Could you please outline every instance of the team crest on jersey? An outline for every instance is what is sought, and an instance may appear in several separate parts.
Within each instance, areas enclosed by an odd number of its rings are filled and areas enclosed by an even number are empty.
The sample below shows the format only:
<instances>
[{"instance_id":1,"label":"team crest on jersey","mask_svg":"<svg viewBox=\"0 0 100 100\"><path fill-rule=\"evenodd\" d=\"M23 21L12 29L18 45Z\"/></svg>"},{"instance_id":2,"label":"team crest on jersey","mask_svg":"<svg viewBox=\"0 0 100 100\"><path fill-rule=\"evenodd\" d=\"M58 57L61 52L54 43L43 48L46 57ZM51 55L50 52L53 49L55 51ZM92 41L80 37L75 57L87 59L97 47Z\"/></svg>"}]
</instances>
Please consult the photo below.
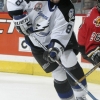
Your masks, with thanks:
<instances>
[{"instance_id":1,"label":"team crest on jersey","mask_svg":"<svg viewBox=\"0 0 100 100\"><path fill-rule=\"evenodd\" d=\"M50 31L49 33L49 21L45 19L45 18L40 15L38 16L37 17L34 22L34 27L33 25L35 34L41 37L45 37L45 36L49 35Z\"/></svg>"},{"instance_id":2,"label":"team crest on jersey","mask_svg":"<svg viewBox=\"0 0 100 100\"><path fill-rule=\"evenodd\" d=\"M34 10L39 11L40 11L43 6L42 3L40 3L40 2L36 4L34 8Z\"/></svg>"},{"instance_id":3,"label":"team crest on jersey","mask_svg":"<svg viewBox=\"0 0 100 100\"><path fill-rule=\"evenodd\" d=\"M94 23L96 27L100 27L100 16L99 16L95 19L94 19L93 23Z\"/></svg>"},{"instance_id":4,"label":"team crest on jersey","mask_svg":"<svg viewBox=\"0 0 100 100\"><path fill-rule=\"evenodd\" d=\"M74 9L70 9L68 14L69 18L69 22L70 21L73 19L75 19L74 14L75 16Z\"/></svg>"}]
</instances>

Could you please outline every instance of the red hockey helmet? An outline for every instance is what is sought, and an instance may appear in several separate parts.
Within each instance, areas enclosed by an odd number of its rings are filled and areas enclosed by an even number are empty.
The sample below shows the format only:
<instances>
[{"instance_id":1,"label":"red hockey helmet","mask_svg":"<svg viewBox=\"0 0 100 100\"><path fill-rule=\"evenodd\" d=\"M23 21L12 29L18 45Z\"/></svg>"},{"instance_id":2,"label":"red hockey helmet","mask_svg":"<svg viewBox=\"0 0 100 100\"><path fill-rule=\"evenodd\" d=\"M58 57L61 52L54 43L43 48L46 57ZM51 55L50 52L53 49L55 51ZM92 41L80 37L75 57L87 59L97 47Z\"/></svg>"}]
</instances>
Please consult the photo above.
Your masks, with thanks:
<instances>
[{"instance_id":1,"label":"red hockey helmet","mask_svg":"<svg viewBox=\"0 0 100 100\"><path fill-rule=\"evenodd\" d=\"M97 0L97 8L100 13L100 0Z\"/></svg>"}]
</instances>

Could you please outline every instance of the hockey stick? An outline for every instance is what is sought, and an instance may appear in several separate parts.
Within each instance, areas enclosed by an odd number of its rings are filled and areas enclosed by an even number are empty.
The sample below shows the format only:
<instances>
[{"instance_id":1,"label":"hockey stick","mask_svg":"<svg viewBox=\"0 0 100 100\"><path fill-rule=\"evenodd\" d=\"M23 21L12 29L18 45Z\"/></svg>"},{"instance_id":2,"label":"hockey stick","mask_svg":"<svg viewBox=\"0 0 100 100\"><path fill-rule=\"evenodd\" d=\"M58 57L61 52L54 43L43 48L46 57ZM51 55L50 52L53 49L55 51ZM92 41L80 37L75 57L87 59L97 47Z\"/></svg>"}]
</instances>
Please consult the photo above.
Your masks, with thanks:
<instances>
[{"instance_id":1,"label":"hockey stick","mask_svg":"<svg viewBox=\"0 0 100 100\"><path fill-rule=\"evenodd\" d=\"M97 64L89 71L80 79L79 78L79 82L83 81L83 80L95 70L100 66L100 62ZM98 47L97 46L96 50L93 51L89 54L86 56L90 57L94 52L95 54L95 51L96 51L100 48ZM77 85L77 84L76 83L76 85Z\"/></svg>"},{"instance_id":2,"label":"hockey stick","mask_svg":"<svg viewBox=\"0 0 100 100\"><path fill-rule=\"evenodd\" d=\"M78 85L90 96L93 100L99 100L97 99L84 87L82 83L79 83L77 79L70 73L62 63L57 60L56 59L56 64L57 62L59 66L60 65L66 72ZM46 51L49 50L36 38L33 34L32 37L34 37L35 40L39 43L42 48Z\"/></svg>"},{"instance_id":3,"label":"hockey stick","mask_svg":"<svg viewBox=\"0 0 100 100\"><path fill-rule=\"evenodd\" d=\"M95 70L100 66L100 62L96 65L89 71L80 79L79 78L79 82L81 82L88 76ZM76 83L76 85L77 85L77 84Z\"/></svg>"}]
</instances>

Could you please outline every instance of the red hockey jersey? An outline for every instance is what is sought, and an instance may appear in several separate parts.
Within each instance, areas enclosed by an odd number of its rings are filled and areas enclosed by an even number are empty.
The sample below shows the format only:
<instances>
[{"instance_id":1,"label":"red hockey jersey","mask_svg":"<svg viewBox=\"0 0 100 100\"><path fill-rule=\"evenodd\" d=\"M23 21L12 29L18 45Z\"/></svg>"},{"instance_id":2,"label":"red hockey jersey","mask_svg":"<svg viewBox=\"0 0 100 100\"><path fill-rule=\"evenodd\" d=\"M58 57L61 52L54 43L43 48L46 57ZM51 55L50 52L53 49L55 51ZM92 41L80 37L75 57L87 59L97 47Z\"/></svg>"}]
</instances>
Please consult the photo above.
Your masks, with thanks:
<instances>
[{"instance_id":1,"label":"red hockey jersey","mask_svg":"<svg viewBox=\"0 0 100 100\"><path fill-rule=\"evenodd\" d=\"M93 50L94 49L98 46L100 46L100 14L97 9L96 7L92 8L91 10L87 15L85 19L79 29L78 36L78 41L79 45L84 46L85 46L85 52L86 54Z\"/></svg>"}]
</instances>

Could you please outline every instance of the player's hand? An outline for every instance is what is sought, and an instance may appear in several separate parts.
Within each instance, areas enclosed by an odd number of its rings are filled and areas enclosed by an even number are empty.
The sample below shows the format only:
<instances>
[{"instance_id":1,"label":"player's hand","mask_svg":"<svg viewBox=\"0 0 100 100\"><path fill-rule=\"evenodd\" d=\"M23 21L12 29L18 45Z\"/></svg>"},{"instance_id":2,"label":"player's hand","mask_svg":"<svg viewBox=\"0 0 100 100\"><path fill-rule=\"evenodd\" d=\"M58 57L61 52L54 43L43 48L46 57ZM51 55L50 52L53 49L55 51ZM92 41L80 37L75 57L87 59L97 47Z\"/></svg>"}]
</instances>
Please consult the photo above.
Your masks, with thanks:
<instances>
[{"instance_id":1,"label":"player's hand","mask_svg":"<svg viewBox=\"0 0 100 100\"><path fill-rule=\"evenodd\" d=\"M31 35L29 34L33 33L32 23L31 22L28 16L29 15L22 14L24 15L21 15L13 16L13 21L16 28L18 32L23 34L26 35Z\"/></svg>"},{"instance_id":2,"label":"player's hand","mask_svg":"<svg viewBox=\"0 0 100 100\"><path fill-rule=\"evenodd\" d=\"M55 42L56 43L50 43L50 45L53 44L53 45L49 47L47 51L44 52L43 58L49 62L52 63L56 61L57 60L59 60L64 50L64 49L60 44Z\"/></svg>"},{"instance_id":3,"label":"player's hand","mask_svg":"<svg viewBox=\"0 0 100 100\"><path fill-rule=\"evenodd\" d=\"M95 64L96 64L100 62L100 48L99 47L97 48L93 51L88 54L88 56L91 55L90 57L92 61L93 59L94 63Z\"/></svg>"},{"instance_id":4,"label":"player's hand","mask_svg":"<svg viewBox=\"0 0 100 100\"><path fill-rule=\"evenodd\" d=\"M96 64L100 62L100 50L97 51L93 54L91 58L94 62Z\"/></svg>"}]
</instances>

